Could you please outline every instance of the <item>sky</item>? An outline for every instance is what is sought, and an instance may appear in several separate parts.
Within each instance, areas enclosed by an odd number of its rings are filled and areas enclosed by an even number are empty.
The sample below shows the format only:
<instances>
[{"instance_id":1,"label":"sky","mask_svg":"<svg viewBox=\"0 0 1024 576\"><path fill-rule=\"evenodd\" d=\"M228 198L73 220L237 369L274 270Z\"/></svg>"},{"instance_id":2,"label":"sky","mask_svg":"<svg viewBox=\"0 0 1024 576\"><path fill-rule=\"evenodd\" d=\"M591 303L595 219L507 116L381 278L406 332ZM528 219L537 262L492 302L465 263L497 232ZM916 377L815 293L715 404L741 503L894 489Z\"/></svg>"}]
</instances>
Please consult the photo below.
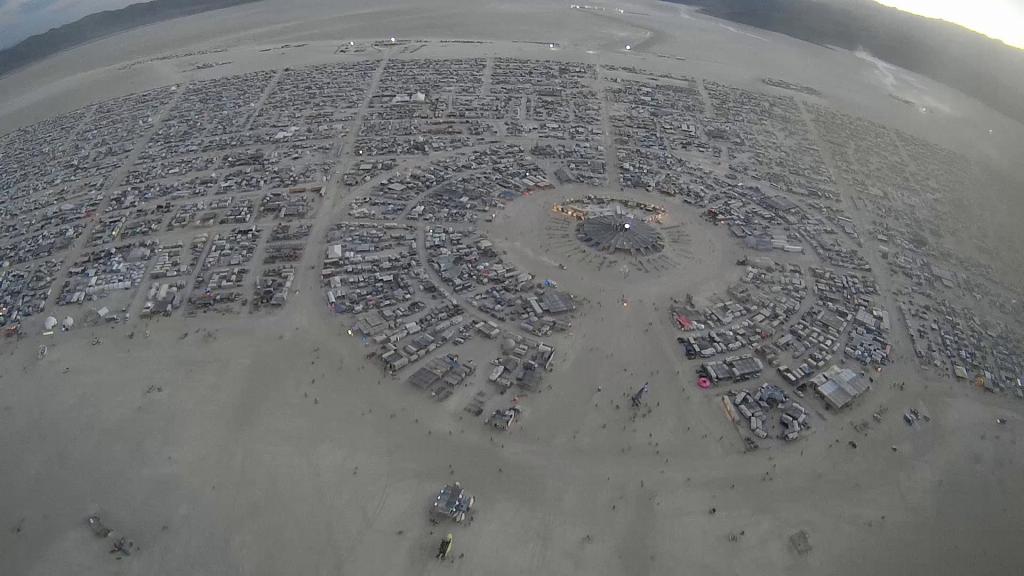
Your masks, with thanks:
<instances>
[{"instance_id":1,"label":"sky","mask_svg":"<svg viewBox=\"0 0 1024 576\"><path fill-rule=\"evenodd\" d=\"M947 20L1001 40L1008 44L1024 49L1024 0L874 0L880 3L920 15ZM26 37L75 20L88 14L104 10L120 8L133 2L133 0L0 0L0 47L10 46Z\"/></svg>"},{"instance_id":2,"label":"sky","mask_svg":"<svg viewBox=\"0 0 1024 576\"><path fill-rule=\"evenodd\" d=\"M941 19L956 23L1016 47L1024 49L1024 0L875 0L879 3L924 16Z\"/></svg>"}]
</instances>

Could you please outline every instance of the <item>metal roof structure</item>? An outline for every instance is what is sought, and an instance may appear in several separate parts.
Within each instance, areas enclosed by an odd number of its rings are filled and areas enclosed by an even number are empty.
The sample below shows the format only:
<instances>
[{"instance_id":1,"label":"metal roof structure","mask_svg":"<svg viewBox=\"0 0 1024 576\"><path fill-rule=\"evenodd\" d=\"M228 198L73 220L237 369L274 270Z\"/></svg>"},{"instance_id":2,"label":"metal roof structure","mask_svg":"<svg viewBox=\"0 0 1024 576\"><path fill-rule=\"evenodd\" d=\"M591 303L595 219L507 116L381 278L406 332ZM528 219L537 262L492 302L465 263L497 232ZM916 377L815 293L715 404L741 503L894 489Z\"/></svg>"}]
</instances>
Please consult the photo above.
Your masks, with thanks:
<instances>
[{"instance_id":1,"label":"metal roof structure","mask_svg":"<svg viewBox=\"0 0 1024 576\"><path fill-rule=\"evenodd\" d=\"M727 359L727 364L730 364L735 378L749 377L760 373L763 368L763 364L759 359L751 357L742 357L730 362Z\"/></svg>"},{"instance_id":2,"label":"metal roof structure","mask_svg":"<svg viewBox=\"0 0 1024 576\"><path fill-rule=\"evenodd\" d=\"M825 372L827 380L817 387L817 391L830 406L838 410L850 403L869 389L871 385L862 376L850 369L844 368L836 370L830 370Z\"/></svg>"},{"instance_id":3,"label":"metal roof structure","mask_svg":"<svg viewBox=\"0 0 1024 576\"><path fill-rule=\"evenodd\" d=\"M418 388L425 389L429 388L441 380L444 375L453 367L451 363L445 356L433 359L424 366L420 368L407 379L409 383Z\"/></svg>"},{"instance_id":4,"label":"metal roof structure","mask_svg":"<svg viewBox=\"0 0 1024 576\"><path fill-rule=\"evenodd\" d=\"M551 314L559 314L570 311L575 310L575 304L569 294L552 290L547 290L541 298L540 306L546 311Z\"/></svg>"}]
</instances>

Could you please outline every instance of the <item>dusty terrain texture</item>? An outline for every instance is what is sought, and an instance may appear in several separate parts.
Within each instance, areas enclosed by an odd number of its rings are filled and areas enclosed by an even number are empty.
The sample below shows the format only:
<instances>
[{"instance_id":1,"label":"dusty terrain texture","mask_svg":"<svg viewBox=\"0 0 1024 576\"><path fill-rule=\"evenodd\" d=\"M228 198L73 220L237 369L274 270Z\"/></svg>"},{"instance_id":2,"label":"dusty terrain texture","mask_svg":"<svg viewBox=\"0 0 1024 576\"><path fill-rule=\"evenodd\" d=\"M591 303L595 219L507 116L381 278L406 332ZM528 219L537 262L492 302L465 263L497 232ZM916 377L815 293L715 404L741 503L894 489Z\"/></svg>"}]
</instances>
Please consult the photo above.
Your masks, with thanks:
<instances>
[{"instance_id":1,"label":"dusty terrain texture","mask_svg":"<svg viewBox=\"0 0 1024 576\"><path fill-rule=\"evenodd\" d=\"M460 398L437 404L379 369L340 319L325 310L314 259L303 262L289 306L276 314L181 317L78 329L47 341L34 332L0 345L0 573L14 575L89 574L872 574L1016 574L1023 567L1024 413L1020 403L918 373L906 342L865 399L844 414L823 414L815 433L795 444L778 443L747 454L718 397L693 386L694 363L681 358L664 306L668 297L711 294L732 282L739 250L724 231L692 226L688 256L671 274L647 276L573 266L563 271L544 234L551 199L534 195L511 206L483 228L506 245L507 258L587 299L586 313L557 342L556 367L519 427L503 435L462 413ZM673 71L752 88L766 74L817 87L834 107L932 139L998 166L1011 167L1024 147L1024 129L958 94L918 78L895 88L925 92L950 113L916 117L893 102L875 64L850 54L690 15L684 8L652 2L620 3L624 15L579 12L560 2L267 1L143 28L97 41L0 79L0 129L9 130L95 101L190 79L331 61L339 42L390 37L488 40L494 43L425 49L418 55L553 57L546 43L558 42L557 58ZM429 525L425 511L436 489L456 478L476 495L478 510L470 526L457 528L454 561L436 562L432 554L446 527ZM120 66L166 52L227 47L232 65L184 73L167 61ZM85 526L84 517L99 510L108 524L133 538L141 549L117 561ZM651 415L636 420L616 405L643 380L651 382ZM923 401L932 416L927 426L908 428L898 415ZM338 221L345 199L330 189L317 221ZM788 536L805 529L813 550L797 555ZM891 409L865 433L852 428L885 404ZM1015 204L992 218L992 228L1013 220ZM322 254L323 238L313 237L306 254ZM301 49L259 52L286 43L308 43ZM1017 200L980 195L984 206Z\"/></svg>"}]
</instances>

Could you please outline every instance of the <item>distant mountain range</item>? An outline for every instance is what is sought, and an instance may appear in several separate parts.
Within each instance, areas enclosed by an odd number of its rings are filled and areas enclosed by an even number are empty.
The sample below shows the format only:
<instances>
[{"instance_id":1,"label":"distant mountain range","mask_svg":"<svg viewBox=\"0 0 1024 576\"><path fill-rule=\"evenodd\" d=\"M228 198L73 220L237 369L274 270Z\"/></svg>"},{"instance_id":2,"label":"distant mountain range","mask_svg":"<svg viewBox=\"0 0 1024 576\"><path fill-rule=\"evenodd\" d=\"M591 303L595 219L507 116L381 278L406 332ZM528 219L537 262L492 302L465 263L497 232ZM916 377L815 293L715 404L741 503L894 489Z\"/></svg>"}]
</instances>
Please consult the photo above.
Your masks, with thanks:
<instances>
[{"instance_id":1,"label":"distant mountain range","mask_svg":"<svg viewBox=\"0 0 1024 576\"><path fill-rule=\"evenodd\" d=\"M918 16L866 0L666 0L697 7L707 15L786 35L810 42L853 50L863 49L881 60L930 78L976 98L995 110L1024 123L1024 51L951 23Z\"/></svg>"},{"instance_id":2,"label":"distant mountain range","mask_svg":"<svg viewBox=\"0 0 1024 576\"><path fill-rule=\"evenodd\" d=\"M236 5L254 2L259 0L154 0L149 2L133 4L121 9L99 12L84 17L76 21L27 38L15 45L0 51L0 76L67 49L116 33L165 20Z\"/></svg>"}]
</instances>

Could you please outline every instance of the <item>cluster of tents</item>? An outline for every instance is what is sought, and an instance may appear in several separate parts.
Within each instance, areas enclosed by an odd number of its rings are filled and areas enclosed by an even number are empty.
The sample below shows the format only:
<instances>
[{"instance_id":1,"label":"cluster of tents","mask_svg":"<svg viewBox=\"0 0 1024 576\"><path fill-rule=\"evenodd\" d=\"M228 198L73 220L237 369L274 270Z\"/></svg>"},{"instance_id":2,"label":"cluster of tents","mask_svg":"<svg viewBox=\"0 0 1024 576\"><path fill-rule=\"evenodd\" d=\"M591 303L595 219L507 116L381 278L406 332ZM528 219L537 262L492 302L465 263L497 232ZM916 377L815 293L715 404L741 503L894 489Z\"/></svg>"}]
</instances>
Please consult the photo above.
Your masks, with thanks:
<instances>
[{"instance_id":1,"label":"cluster of tents","mask_svg":"<svg viewBox=\"0 0 1024 576\"><path fill-rule=\"evenodd\" d=\"M58 320L53 316L46 317L44 324L45 332L52 332L58 324ZM62 331L69 331L74 325L74 319L70 316L66 316L63 321L59 323Z\"/></svg>"}]
</instances>

